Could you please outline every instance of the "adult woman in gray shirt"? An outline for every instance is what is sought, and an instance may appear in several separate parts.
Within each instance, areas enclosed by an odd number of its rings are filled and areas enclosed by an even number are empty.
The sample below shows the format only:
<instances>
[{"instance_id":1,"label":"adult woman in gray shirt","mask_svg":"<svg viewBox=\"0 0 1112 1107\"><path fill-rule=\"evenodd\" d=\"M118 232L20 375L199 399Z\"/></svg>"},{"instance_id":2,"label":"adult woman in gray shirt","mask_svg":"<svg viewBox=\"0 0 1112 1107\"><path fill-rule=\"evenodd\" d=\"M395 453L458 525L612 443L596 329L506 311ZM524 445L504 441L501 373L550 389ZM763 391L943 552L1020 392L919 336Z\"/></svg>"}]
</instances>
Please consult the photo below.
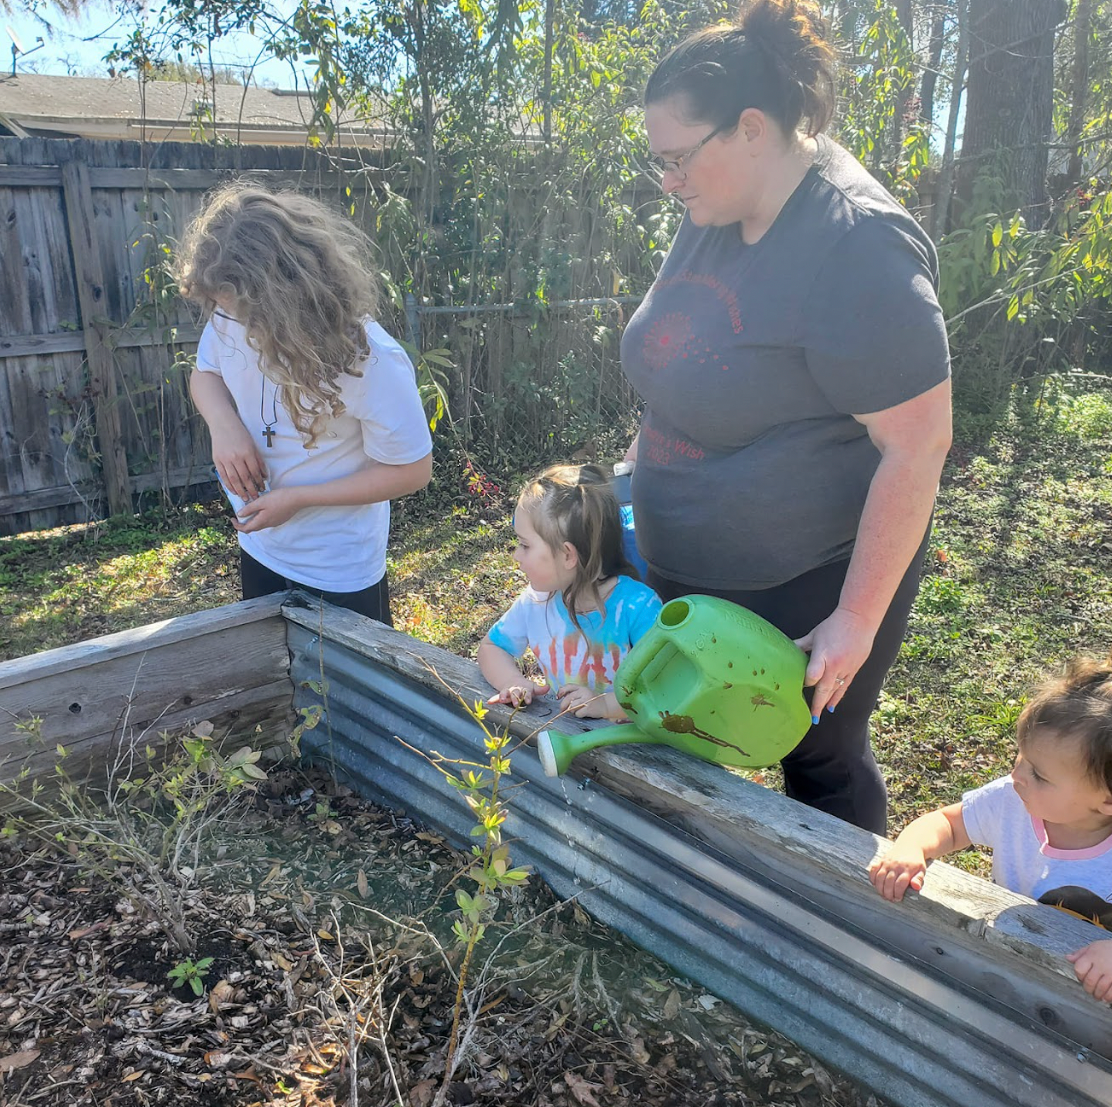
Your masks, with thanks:
<instances>
[{"instance_id":1,"label":"adult woman in gray shirt","mask_svg":"<svg viewBox=\"0 0 1112 1107\"><path fill-rule=\"evenodd\" d=\"M646 88L646 131L665 191L683 202L687 212L662 270L622 337L623 370L646 403L642 426L629 454L637 462L632 486L639 545L650 566L649 581L665 599L692 592L722 596L760 613L808 650L813 727L783 765L788 795L883 835L886 831L886 791L870 745L868 721L906 629L943 462L951 442L948 346L936 295L937 261L932 243L913 219L847 152L821 133L833 114L834 62L817 5L799 0L760 0L743 10L740 24L713 26L682 43L661 61Z\"/></svg>"}]
</instances>

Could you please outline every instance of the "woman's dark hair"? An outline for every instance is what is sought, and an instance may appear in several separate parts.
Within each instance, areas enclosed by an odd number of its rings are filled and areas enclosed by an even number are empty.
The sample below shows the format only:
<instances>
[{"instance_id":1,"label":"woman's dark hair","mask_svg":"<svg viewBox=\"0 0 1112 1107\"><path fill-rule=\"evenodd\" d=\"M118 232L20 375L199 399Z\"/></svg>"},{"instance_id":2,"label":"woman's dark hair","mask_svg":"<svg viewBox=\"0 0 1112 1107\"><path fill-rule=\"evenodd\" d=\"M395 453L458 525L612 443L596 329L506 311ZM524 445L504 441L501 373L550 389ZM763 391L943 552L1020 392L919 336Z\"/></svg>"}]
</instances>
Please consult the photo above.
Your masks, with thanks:
<instances>
[{"instance_id":1,"label":"woman's dark hair","mask_svg":"<svg viewBox=\"0 0 1112 1107\"><path fill-rule=\"evenodd\" d=\"M598 588L599 582L613 576L623 575L641 579L625 555L619 506L607 476L595 465L554 465L526 484L516 507L527 514L539 537L556 553L568 541L576 549L578 560L575 577L562 596L573 623L579 628L576 607L587 597L600 609L604 606Z\"/></svg>"},{"instance_id":2,"label":"woman's dark hair","mask_svg":"<svg viewBox=\"0 0 1112 1107\"><path fill-rule=\"evenodd\" d=\"M818 135L829 123L834 111L836 83L836 55L826 36L826 25L818 5L810 0L756 0L742 5L738 22L704 29L672 49L656 67L646 86L643 102L647 105L675 98L683 101L685 120L710 123L724 131L736 125L743 110L758 109L777 122L786 136L793 136L803 122L808 136Z\"/></svg>"},{"instance_id":3,"label":"woman's dark hair","mask_svg":"<svg viewBox=\"0 0 1112 1107\"><path fill-rule=\"evenodd\" d=\"M1112 792L1112 657L1102 660L1078 658L1069 663L1064 674L1042 684L1026 704L1017 722L1017 740L1021 747L1038 732L1079 742L1086 774L1090 780Z\"/></svg>"}]
</instances>

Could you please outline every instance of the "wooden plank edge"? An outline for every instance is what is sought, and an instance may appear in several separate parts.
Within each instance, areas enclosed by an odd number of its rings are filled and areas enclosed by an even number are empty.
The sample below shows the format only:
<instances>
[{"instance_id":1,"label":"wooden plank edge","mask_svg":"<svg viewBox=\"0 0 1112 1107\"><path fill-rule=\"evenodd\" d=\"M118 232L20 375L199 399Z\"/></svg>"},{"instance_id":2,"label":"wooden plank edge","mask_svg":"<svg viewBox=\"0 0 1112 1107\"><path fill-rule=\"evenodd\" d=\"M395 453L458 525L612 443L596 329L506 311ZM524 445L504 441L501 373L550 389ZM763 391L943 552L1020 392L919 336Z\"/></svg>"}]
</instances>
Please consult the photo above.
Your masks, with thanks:
<instances>
[{"instance_id":1,"label":"wooden plank edge","mask_svg":"<svg viewBox=\"0 0 1112 1107\"><path fill-rule=\"evenodd\" d=\"M212 722L218 749L230 749L253 743L245 731L262 727L262 748L271 752L285 745L294 725L292 686L287 679L252 688L207 705L198 705L160 717L152 734L142 732L135 739L158 749L163 733L180 730L203 721ZM114 731L85 736L65 745L66 755L64 762L67 773L74 782L105 781L108 768L107 758L113 749L116 738ZM57 782L55 766L60 762L56 750L34 749L14 773L10 771L17 759L13 757L0 761L0 781L14 787L26 763L28 784L35 780L48 789ZM0 792L0 813L18 804L14 797ZM266 731L279 724L284 732L280 739ZM194 711L197 706L219 707L218 711Z\"/></svg>"},{"instance_id":2,"label":"wooden plank edge","mask_svg":"<svg viewBox=\"0 0 1112 1107\"><path fill-rule=\"evenodd\" d=\"M1021 957L1033 970L1073 980L1073 971L1063 954L1101 936L1088 924L940 861L930 865L923 891L897 904L887 902L874 892L866 874L871 860L887 847L887 841L717 767L659 746L605 748L576 758L573 778L589 778L676 823L715 847L735 856L781 850L868 902L874 897L877 914L909 918L968 936ZM287 619L384 665L449 699L456 693L468 701L486 699L490 691L474 663L368 619L295 593L283 611ZM545 727L576 733L602 724L557 715L541 702L516 714L503 706L491 705L489 721L495 726L508 726L515 735L526 739Z\"/></svg>"},{"instance_id":3,"label":"wooden plank edge","mask_svg":"<svg viewBox=\"0 0 1112 1107\"><path fill-rule=\"evenodd\" d=\"M8 689L30 681L116 658L139 654L156 647L219 632L224 629L242 624L281 618L283 605L288 593L277 593L255 599L238 602L87 640L83 642L13 659L0 663L0 689Z\"/></svg>"}]
</instances>

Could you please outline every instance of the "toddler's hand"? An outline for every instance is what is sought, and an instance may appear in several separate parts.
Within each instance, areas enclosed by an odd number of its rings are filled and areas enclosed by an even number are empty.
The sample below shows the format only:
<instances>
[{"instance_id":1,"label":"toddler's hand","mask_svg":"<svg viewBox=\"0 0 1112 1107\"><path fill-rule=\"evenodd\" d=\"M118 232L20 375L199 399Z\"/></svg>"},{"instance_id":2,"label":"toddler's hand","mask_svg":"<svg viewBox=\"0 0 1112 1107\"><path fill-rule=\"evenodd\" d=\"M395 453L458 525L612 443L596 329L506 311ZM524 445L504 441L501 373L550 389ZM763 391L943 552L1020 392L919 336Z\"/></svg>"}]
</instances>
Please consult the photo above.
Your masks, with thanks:
<instances>
[{"instance_id":1,"label":"toddler's hand","mask_svg":"<svg viewBox=\"0 0 1112 1107\"><path fill-rule=\"evenodd\" d=\"M560 701L561 711L573 714L580 718L610 718L617 699L610 693L600 693L582 685L569 684L558 690L557 697Z\"/></svg>"},{"instance_id":2,"label":"toddler's hand","mask_svg":"<svg viewBox=\"0 0 1112 1107\"><path fill-rule=\"evenodd\" d=\"M918 892L922 889L926 868L926 862L923 850L911 845L902 845L897 838L884 856L874 859L869 868L870 880L879 894L892 901L900 902L908 888Z\"/></svg>"},{"instance_id":3,"label":"toddler's hand","mask_svg":"<svg viewBox=\"0 0 1112 1107\"><path fill-rule=\"evenodd\" d=\"M1081 949L1067 955L1067 959L1074 965L1075 973L1087 992L1099 1001L1112 1002L1112 939L1101 939L1093 942Z\"/></svg>"},{"instance_id":4,"label":"toddler's hand","mask_svg":"<svg viewBox=\"0 0 1112 1107\"><path fill-rule=\"evenodd\" d=\"M527 679L523 683L511 685L501 690L487 700L487 704L506 704L518 708L529 705L532 701L535 695L544 695L548 689L547 685L539 685L534 681Z\"/></svg>"}]
</instances>

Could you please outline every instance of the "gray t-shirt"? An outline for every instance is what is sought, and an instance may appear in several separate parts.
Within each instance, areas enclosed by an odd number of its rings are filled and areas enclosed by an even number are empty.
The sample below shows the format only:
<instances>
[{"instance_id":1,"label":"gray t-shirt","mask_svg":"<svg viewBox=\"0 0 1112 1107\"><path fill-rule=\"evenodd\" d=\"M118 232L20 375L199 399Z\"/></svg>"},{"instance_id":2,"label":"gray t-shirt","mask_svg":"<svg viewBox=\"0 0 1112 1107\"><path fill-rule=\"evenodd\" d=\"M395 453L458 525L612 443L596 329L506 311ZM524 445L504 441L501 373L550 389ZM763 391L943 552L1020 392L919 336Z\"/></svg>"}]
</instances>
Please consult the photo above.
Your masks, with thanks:
<instances>
[{"instance_id":1,"label":"gray t-shirt","mask_svg":"<svg viewBox=\"0 0 1112 1107\"><path fill-rule=\"evenodd\" d=\"M821 136L816 160L767 233L754 246L742 243L738 225L699 228L686 216L656 281L625 330L621 348L623 370L646 404L632 489L639 548L654 569L687 585L735 590L767 588L849 556L879 453L853 415L881 411L918 396L948 378L950 356L937 297L937 257L931 241L911 216L843 149Z\"/></svg>"}]
</instances>

